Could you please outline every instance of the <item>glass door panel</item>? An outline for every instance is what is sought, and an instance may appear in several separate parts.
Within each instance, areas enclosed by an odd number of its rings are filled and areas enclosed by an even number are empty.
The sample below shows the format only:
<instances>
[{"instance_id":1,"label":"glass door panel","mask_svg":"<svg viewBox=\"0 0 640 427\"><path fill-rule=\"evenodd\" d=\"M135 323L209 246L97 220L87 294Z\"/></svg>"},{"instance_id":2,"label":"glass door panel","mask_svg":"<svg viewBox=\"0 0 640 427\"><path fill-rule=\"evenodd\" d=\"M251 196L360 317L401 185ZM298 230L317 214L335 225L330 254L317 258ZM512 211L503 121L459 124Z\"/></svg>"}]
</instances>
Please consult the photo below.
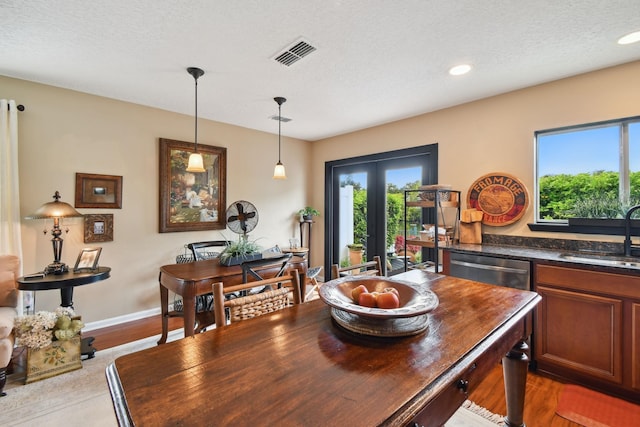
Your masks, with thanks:
<instances>
[{"instance_id":1,"label":"glass door panel","mask_svg":"<svg viewBox=\"0 0 640 427\"><path fill-rule=\"evenodd\" d=\"M369 173L364 171L350 173L346 172L338 174L339 186L338 220L337 253L340 266L354 265L362 262L364 258L369 234L367 217L368 207L368 187L367 182Z\"/></svg>"},{"instance_id":2,"label":"glass door panel","mask_svg":"<svg viewBox=\"0 0 640 427\"><path fill-rule=\"evenodd\" d=\"M422 181L422 165L408 168L384 168L386 193L385 204L386 219L385 223L386 227L384 235L386 239L386 259L387 275L392 275L404 271L406 257L411 262L420 262L422 257L421 247L407 247L406 253L404 246L404 190L418 189ZM420 208L410 208L407 216L409 224L410 236L417 236L421 228L420 218L421 214Z\"/></svg>"}]
</instances>

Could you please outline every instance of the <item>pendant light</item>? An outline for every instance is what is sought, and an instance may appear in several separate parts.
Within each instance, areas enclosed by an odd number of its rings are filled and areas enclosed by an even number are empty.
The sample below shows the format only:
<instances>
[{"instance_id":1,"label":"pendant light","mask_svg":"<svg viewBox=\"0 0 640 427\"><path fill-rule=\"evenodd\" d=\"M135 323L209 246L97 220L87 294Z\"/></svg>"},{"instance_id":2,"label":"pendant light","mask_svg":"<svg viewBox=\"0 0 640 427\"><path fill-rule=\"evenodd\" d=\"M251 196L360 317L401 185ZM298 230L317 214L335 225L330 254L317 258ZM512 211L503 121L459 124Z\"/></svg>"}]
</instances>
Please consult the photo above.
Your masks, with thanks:
<instances>
[{"instance_id":1,"label":"pendant light","mask_svg":"<svg viewBox=\"0 0 640 427\"><path fill-rule=\"evenodd\" d=\"M278 121L279 125L278 134L278 161L275 167L274 172L273 179L286 179L285 168L281 161L281 124L282 120L281 111L281 105L286 102L286 98L282 97L275 97L274 99L278 105Z\"/></svg>"},{"instance_id":2,"label":"pendant light","mask_svg":"<svg viewBox=\"0 0 640 427\"><path fill-rule=\"evenodd\" d=\"M195 148L194 153L190 154L186 171L190 172L201 173L205 171L202 154L198 153L198 139L197 141L198 133L197 134L198 127L198 121L197 123L198 116L197 112L198 107L197 94L198 93L197 88L198 84L197 82L198 78L205 74L202 69L194 67L190 67L186 69L190 75L192 75L195 81Z\"/></svg>"}]
</instances>

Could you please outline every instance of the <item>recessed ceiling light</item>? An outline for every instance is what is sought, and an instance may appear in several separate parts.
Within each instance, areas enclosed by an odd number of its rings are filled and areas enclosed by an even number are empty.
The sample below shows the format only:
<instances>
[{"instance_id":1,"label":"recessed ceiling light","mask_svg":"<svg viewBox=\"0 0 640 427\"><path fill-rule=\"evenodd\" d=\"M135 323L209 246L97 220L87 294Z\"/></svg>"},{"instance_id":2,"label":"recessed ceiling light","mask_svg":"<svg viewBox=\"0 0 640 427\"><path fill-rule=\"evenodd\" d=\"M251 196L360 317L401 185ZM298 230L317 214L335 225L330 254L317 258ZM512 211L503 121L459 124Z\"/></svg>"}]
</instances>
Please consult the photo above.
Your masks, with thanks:
<instances>
[{"instance_id":1,"label":"recessed ceiling light","mask_svg":"<svg viewBox=\"0 0 640 427\"><path fill-rule=\"evenodd\" d=\"M617 40L618 44L624 45L634 43L640 41L640 31L636 31L628 34Z\"/></svg>"},{"instance_id":2,"label":"recessed ceiling light","mask_svg":"<svg viewBox=\"0 0 640 427\"><path fill-rule=\"evenodd\" d=\"M461 65L456 66L452 67L449 71L449 74L455 76L462 75L467 73L471 70L471 66L467 64L463 64Z\"/></svg>"}]
</instances>

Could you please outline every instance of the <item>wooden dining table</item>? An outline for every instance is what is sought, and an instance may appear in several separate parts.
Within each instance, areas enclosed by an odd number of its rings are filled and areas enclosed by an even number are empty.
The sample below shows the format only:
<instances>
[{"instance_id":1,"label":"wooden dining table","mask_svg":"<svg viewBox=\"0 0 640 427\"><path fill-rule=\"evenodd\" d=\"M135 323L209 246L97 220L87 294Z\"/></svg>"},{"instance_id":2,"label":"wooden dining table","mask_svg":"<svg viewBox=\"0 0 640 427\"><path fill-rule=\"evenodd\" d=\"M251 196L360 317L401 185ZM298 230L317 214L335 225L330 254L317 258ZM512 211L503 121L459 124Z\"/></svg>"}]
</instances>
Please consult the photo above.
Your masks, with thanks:
<instances>
[{"instance_id":1,"label":"wooden dining table","mask_svg":"<svg viewBox=\"0 0 640 427\"><path fill-rule=\"evenodd\" d=\"M242 283L242 269L240 265L227 266L220 264L219 258L186 263L171 264L160 267L159 280L162 326L162 334L157 344L162 344L166 342L168 334L168 319L176 313L169 312L169 290L183 298L183 311L180 315L184 318L184 336L191 336L195 334L196 312L196 296L212 293L212 283L222 282L224 286L230 286ZM296 269L299 275L302 296L305 290L307 265L303 257L293 256L287 264L287 270ZM261 276L266 279L274 276L280 270L280 265L267 265L259 268Z\"/></svg>"},{"instance_id":2,"label":"wooden dining table","mask_svg":"<svg viewBox=\"0 0 640 427\"><path fill-rule=\"evenodd\" d=\"M329 307L321 300L314 300L257 318L236 323L117 358L107 369L106 374L117 419L121 426L219 425L250 426L325 426L441 426L458 408L480 381L501 359L504 367L508 426L523 425L522 416L527 366L526 346L522 342L530 333L530 313L540 299L536 293L480 283L416 270L393 277L432 290L439 299L439 305L429 313L427 330L417 335L387 338L359 335L343 329L332 320Z\"/></svg>"}]
</instances>

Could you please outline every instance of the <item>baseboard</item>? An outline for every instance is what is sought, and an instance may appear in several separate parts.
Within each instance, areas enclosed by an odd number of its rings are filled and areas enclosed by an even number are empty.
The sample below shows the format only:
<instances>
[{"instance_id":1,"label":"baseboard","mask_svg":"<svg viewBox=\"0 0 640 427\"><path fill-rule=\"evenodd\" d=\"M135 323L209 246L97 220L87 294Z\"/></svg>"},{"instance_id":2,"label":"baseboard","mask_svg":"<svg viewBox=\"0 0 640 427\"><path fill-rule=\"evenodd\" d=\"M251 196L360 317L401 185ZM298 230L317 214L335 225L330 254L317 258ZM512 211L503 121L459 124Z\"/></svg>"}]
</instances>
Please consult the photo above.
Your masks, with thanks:
<instances>
[{"instance_id":1,"label":"baseboard","mask_svg":"<svg viewBox=\"0 0 640 427\"><path fill-rule=\"evenodd\" d=\"M128 314L111 318L101 320L93 322L86 323L82 330L83 335L84 334L93 330L99 329L116 325L141 319L158 315L161 313L160 308L155 308L153 309L147 310ZM168 309L172 309L171 305Z\"/></svg>"}]
</instances>

